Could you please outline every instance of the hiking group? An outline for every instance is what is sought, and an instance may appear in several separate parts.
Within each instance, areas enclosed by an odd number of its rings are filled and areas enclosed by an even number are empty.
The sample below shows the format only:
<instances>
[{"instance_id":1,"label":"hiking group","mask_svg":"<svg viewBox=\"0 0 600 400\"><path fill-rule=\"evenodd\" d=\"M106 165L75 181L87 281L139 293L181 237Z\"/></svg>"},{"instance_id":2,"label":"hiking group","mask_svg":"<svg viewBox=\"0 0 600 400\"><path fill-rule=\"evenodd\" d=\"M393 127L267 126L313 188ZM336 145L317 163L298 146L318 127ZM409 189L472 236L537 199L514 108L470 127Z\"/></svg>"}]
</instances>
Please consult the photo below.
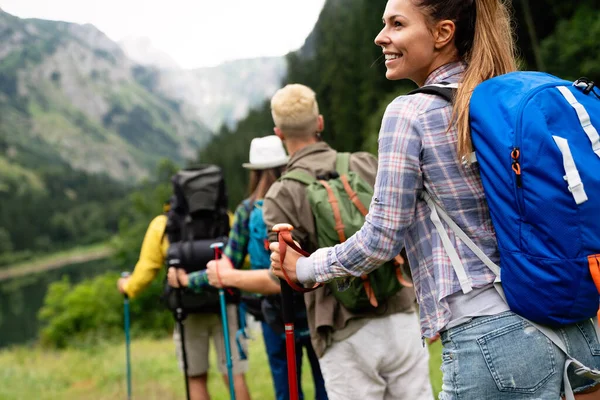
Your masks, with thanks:
<instances>
[{"instance_id":1,"label":"hiking group","mask_svg":"<svg viewBox=\"0 0 600 400\"><path fill-rule=\"evenodd\" d=\"M411 79L419 88L392 101L385 110L379 134L377 158L366 152L340 153L326 143L325 123L313 90L301 84L289 84L273 94L271 106L275 134L253 139L249 151L249 196L236 207L230 228L222 170L212 165L184 170L173 177L174 194L167 213L152 220L145 237L139 260L131 276L119 279L118 289L130 299L147 285L166 262L169 268L164 298L178 321L173 337L192 400L207 399L208 341L213 336L219 367L233 398L250 399L244 375L247 370L245 314L250 312L260 323L277 400L304 398L300 382L303 352L307 353L317 399L432 399L425 340L441 339L443 384L439 399L600 399L600 345L597 331L600 279L600 138L595 127L600 123L600 97L591 81L583 78L573 83L539 72L518 72L509 12L502 0L388 0L383 15L383 26L374 43L383 49L388 80Z\"/></svg>"}]
</instances>

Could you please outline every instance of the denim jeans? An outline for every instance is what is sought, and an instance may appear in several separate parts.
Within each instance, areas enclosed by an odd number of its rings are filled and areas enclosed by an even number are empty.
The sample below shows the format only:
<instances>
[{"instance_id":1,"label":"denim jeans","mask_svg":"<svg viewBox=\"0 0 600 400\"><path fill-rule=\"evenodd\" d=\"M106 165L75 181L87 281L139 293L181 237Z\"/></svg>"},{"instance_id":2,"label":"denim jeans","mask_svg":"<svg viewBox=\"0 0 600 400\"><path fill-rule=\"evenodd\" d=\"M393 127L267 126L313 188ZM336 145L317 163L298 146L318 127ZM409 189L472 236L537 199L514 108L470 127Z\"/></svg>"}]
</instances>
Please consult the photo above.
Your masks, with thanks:
<instances>
[{"instance_id":1,"label":"denim jeans","mask_svg":"<svg viewBox=\"0 0 600 400\"><path fill-rule=\"evenodd\" d=\"M442 360L443 384L439 400L500 400L539 399L558 400L562 392L563 369L566 357L549 339L523 319L510 311L506 311L497 315L474 318L468 322L445 331L441 335L443 347ZM597 321L592 319L556 329L557 333L563 338L571 355L587 366L596 369L600 369L600 347L594 325ZM575 375L570 367L569 375L571 384L575 393L591 388L595 382Z\"/></svg>"},{"instance_id":2,"label":"denim jeans","mask_svg":"<svg viewBox=\"0 0 600 400\"><path fill-rule=\"evenodd\" d=\"M288 376L285 337L273 331L268 324L262 322L262 328L263 336L266 348L276 394L276 400L289 400ZM303 351L303 347L306 348L314 383L316 400L327 400L327 396L323 379L317 357L310 342L310 336L304 335L296 337L296 364L299 394L299 400L305 399L303 393L301 386L301 371Z\"/></svg>"}]
</instances>

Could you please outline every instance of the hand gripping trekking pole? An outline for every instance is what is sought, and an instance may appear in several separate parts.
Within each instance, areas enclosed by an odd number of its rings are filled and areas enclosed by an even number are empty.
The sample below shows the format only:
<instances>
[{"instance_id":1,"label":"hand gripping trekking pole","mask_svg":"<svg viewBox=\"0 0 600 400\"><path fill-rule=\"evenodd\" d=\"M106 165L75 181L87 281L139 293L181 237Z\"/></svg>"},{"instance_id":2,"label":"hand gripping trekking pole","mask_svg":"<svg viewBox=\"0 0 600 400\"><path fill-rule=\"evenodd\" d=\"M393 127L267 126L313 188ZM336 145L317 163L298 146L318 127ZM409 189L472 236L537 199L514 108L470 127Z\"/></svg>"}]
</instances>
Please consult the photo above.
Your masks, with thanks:
<instances>
[{"instance_id":1,"label":"hand gripping trekking pole","mask_svg":"<svg viewBox=\"0 0 600 400\"><path fill-rule=\"evenodd\" d=\"M273 227L273 231L278 232L278 238L280 257L280 261L282 265L281 269L287 284L294 290L299 292L306 293L313 291L322 286L320 283L315 283L314 287L308 288L302 287L291 280L288 275L283 265L288 246L298 253L305 257L309 257L311 255L299 247L294 241L292 237L291 232L293 229L292 225L284 223L282 224L277 224Z\"/></svg>"},{"instance_id":2,"label":"hand gripping trekking pole","mask_svg":"<svg viewBox=\"0 0 600 400\"><path fill-rule=\"evenodd\" d=\"M285 280L281 280L282 312L282 316L285 330L286 352L288 375L288 380L290 400L298 400L298 387L296 365L295 343L294 322L294 307L293 290ZM288 224L277 224L271 229L278 234L278 238L280 245L280 251L282 267L282 271L284 270L283 266L283 262L285 255L285 251L281 253L281 245L284 235L289 233L294 228Z\"/></svg>"},{"instance_id":3,"label":"hand gripping trekking pole","mask_svg":"<svg viewBox=\"0 0 600 400\"><path fill-rule=\"evenodd\" d=\"M131 400L132 393L131 376L130 346L130 320L129 299L127 294L125 292L124 297L124 330L125 334L126 354L126 365L127 387L127 399ZM122 272L120 277L125 278L129 277L129 272Z\"/></svg>"},{"instance_id":4,"label":"hand gripping trekking pole","mask_svg":"<svg viewBox=\"0 0 600 400\"><path fill-rule=\"evenodd\" d=\"M230 394L230 399L235 400L235 393L233 371L231 352L231 347L229 335L229 330L225 295L225 291L222 286L219 290L219 296L223 329L224 343L225 345L226 361ZM215 259L217 263L217 276L218 274L218 261L220 257L222 249L224 245L222 242L218 242L211 244L210 248L214 249Z\"/></svg>"}]
</instances>

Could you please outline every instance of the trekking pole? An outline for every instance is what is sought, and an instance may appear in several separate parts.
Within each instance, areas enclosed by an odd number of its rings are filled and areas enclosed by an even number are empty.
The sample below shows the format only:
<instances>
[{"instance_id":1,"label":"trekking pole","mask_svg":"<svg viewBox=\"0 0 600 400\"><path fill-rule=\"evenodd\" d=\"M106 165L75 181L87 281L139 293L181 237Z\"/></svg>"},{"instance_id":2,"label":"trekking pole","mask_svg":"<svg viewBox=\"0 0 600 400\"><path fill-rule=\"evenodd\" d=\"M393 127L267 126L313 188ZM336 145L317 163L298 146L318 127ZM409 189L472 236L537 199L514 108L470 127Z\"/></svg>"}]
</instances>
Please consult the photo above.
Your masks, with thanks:
<instances>
[{"instance_id":1,"label":"trekking pole","mask_svg":"<svg viewBox=\"0 0 600 400\"><path fill-rule=\"evenodd\" d=\"M230 394L230 399L235 400L235 393L231 352L231 346L229 338L229 331L225 295L225 291L221 284L219 291L219 296L223 329L226 358L226 362L228 374L228 378ZM215 260L217 263L217 276L218 274L218 261L220 257L221 251L224 245L222 242L217 242L210 245L213 250L214 248Z\"/></svg>"},{"instance_id":2,"label":"trekking pole","mask_svg":"<svg viewBox=\"0 0 600 400\"><path fill-rule=\"evenodd\" d=\"M186 350L185 343L184 322L183 322L186 317L186 315L183 309L182 290L181 284L177 275L178 288L176 288L177 306L174 315L176 320L181 342L182 358L184 374L185 382L186 396L187 400L190 400L190 394L188 378L188 367Z\"/></svg>"},{"instance_id":3,"label":"trekking pole","mask_svg":"<svg viewBox=\"0 0 600 400\"><path fill-rule=\"evenodd\" d=\"M124 297L124 329L125 333L126 355L126 365L127 387L127 399L131 400L132 393L131 376L130 348L130 318L129 299L127 294L125 292ZM120 277L125 278L129 277L129 272L122 272Z\"/></svg>"},{"instance_id":4,"label":"trekking pole","mask_svg":"<svg viewBox=\"0 0 600 400\"><path fill-rule=\"evenodd\" d=\"M295 338L294 325L294 307L293 290L283 278L281 284L282 310L285 333L287 366L288 372L288 380L290 400L298 400L299 396L298 391L298 387L296 365ZM277 224L271 229L278 234L278 239L281 232L290 231L294 228L288 224ZM283 259L281 259L282 267L283 269Z\"/></svg>"},{"instance_id":5,"label":"trekking pole","mask_svg":"<svg viewBox=\"0 0 600 400\"><path fill-rule=\"evenodd\" d=\"M246 309L243 303L241 303L238 308L239 329L236 333L236 341L238 352L240 356L240 360L247 360L247 355L242 345L242 338L247 340L251 338L250 337L247 332L246 327Z\"/></svg>"}]
</instances>

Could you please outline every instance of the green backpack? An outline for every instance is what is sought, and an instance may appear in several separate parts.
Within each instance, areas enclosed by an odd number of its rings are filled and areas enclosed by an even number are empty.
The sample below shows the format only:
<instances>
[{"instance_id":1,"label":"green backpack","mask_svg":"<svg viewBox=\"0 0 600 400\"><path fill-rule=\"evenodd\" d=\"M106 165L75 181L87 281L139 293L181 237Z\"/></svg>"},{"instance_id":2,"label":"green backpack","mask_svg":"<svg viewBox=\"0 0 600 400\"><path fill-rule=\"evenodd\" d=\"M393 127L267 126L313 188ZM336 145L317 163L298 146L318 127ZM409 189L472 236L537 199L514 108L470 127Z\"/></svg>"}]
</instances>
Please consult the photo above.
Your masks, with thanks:
<instances>
[{"instance_id":1,"label":"green backpack","mask_svg":"<svg viewBox=\"0 0 600 400\"><path fill-rule=\"evenodd\" d=\"M294 180L307 185L307 195L315 221L319 247L329 247L345 241L363 226L370 202L373 195L373 188L353 171L349 171L349 161L350 153L338 153L336 159L336 170L323 179L316 178L307 172L299 170L291 171L283 175L280 179ZM405 280L399 267L404 261L400 255L393 260L387 263L367 275L352 280L349 288L343 291L339 291L335 282L329 283L328 285L336 299L351 312L366 312L372 310L387 299L395 294L404 286L413 286Z\"/></svg>"}]
</instances>

